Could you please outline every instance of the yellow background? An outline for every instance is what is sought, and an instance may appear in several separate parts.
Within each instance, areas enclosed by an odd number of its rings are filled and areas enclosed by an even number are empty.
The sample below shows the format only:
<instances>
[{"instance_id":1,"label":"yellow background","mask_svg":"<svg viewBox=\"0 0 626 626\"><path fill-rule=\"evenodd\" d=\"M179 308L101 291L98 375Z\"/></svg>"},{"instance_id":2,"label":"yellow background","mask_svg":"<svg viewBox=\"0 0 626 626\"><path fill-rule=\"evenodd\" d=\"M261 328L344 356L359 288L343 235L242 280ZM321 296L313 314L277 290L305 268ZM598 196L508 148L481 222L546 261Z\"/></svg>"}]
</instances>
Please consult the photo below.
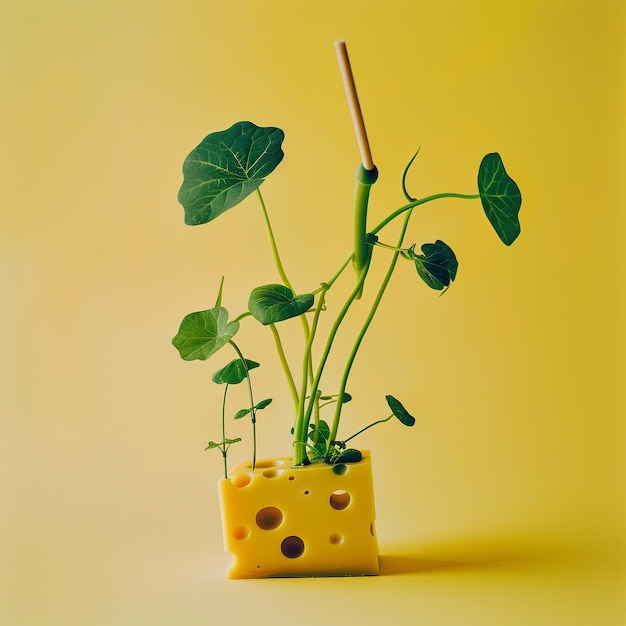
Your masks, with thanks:
<instances>
[{"instance_id":1,"label":"yellow background","mask_svg":"<svg viewBox=\"0 0 626 626\"><path fill-rule=\"evenodd\" d=\"M623 557L624 513L624 4L619 0L434 1L295 1L1 0L0 5L1 246L2 330L0 453L0 622L14 626L262 624L613 625L626 623ZM221 393L208 379L227 356L210 363L183 363L169 343L184 313L212 306L221 274L226 272L225 302L234 314L243 310L250 288L276 279L254 198L207 227L187 228L176 200L182 160L204 135L244 119L285 129L285 160L263 188L289 273L300 291L328 279L349 251L353 174L359 158L333 50L337 38L346 38L380 179L372 191L372 221L402 204L399 182L404 164L419 145L422 149L408 182L414 196L444 191L474 192L477 166L484 153L497 150L523 191L522 237L508 250L497 241L476 202L446 201L415 214L408 239L419 244L440 237L454 248L461 264L456 284L442 299L421 284L408 264L399 268L348 389L356 397L347 418L355 425L383 416L385 392L399 396L418 418L412 432L392 423L364 435L359 444L373 450L382 576L368 579L225 581L215 482L221 471L219 454L202 452L207 440L219 436L215 418ZM260 419L261 455L289 453L288 402L272 353L258 354L272 341L244 334L249 356L263 362L256 378L259 396L273 395L275 402ZM250 452L242 444L231 451L233 464Z\"/></svg>"}]
</instances>

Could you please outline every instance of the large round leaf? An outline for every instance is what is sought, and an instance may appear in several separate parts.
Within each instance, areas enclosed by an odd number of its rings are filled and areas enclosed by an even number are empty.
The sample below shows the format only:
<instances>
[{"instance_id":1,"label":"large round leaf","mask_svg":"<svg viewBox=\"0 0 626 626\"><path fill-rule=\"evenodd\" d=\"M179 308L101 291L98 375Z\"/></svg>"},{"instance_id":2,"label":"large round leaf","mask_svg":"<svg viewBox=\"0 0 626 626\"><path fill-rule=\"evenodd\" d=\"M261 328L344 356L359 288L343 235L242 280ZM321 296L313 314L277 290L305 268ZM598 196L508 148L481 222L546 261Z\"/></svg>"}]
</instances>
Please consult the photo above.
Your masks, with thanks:
<instances>
[{"instance_id":1,"label":"large round leaf","mask_svg":"<svg viewBox=\"0 0 626 626\"><path fill-rule=\"evenodd\" d=\"M264 180L276 167L284 156L281 146L284 136L283 130L273 127L258 127L247 120L235 124L228 129L210 134L188 155L183 164L184 180L178 194L178 198L185 211L185 223L191 225L207 223L236 205L259 187Z\"/></svg>"},{"instance_id":2,"label":"large round leaf","mask_svg":"<svg viewBox=\"0 0 626 626\"><path fill-rule=\"evenodd\" d=\"M478 176L478 187L483 208L488 219L503 243L510 245L519 236L521 229L518 216L522 200L520 189L513 179L507 173L499 153L489 153L483 159L480 165Z\"/></svg>"},{"instance_id":3,"label":"large round leaf","mask_svg":"<svg viewBox=\"0 0 626 626\"><path fill-rule=\"evenodd\" d=\"M228 322L228 312L226 308L219 306L212 309L192 313L186 316L181 323L179 331L171 341L177 349L184 360L205 360L229 342L239 329L239 321Z\"/></svg>"}]
</instances>

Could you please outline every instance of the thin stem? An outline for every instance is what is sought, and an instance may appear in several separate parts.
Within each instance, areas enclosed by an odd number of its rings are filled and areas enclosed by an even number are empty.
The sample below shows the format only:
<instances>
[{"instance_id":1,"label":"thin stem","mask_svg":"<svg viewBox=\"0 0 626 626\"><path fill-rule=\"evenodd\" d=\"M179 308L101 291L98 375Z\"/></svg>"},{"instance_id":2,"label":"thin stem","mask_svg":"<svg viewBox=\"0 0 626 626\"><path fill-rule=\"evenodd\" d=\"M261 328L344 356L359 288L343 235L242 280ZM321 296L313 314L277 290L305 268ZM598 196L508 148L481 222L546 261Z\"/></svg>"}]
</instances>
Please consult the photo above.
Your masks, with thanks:
<instances>
[{"instance_id":1,"label":"thin stem","mask_svg":"<svg viewBox=\"0 0 626 626\"><path fill-rule=\"evenodd\" d=\"M312 347L316 333L320 315L324 305L327 285L324 285L316 307L310 333L303 354L303 360L301 390L296 416L296 420L294 428L294 439L295 443L294 456L294 461L298 460L297 464L302 464L306 450L301 441L306 441L306 429L309 424L303 425L304 417L304 408L310 374L308 366L312 366ZM304 431L304 440L300 435ZM319 398L314 401L319 402Z\"/></svg>"},{"instance_id":2,"label":"thin stem","mask_svg":"<svg viewBox=\"0 0 626 626\"><path fill-rule=\"evenodd\" d=\"M401 207L389 215L372 230L369 232L374 235L378 232L394 219L403 213L428 202L443 198L479 199L481 194L470 194L448 193L439 193L411 202Z\"/></svg>"},{"instance_id":3,"label":"thin stem","mask_svg":"<svg viewBox=\"0 0 626 626\"><path fill-rule=\"evenodd\" d=\"M397 249L394 253L387 272L372 305L369 313L357 338L350 354L343 373L338 393L341 398L345 392L348 378L357 353L364 337L372 321L395 269L400 252ZM338 402L335 410L331 432L329 436L328 444L330 447L330 442L336 440L343 404ZM397 247L401 248L412 212L412 206L405 217L400 234Z\"/></svg>"},{"instance_id":4,"label":"thin stem","mask_svg":"<svg viewBox=\"0 0 626 626\"><path fill-rule=\"evenodd\" d=\"M224 476L226 480L228 478L227 463L227 450L225 442L226 441L225 426L225 417L226 399L228 388L228 382L225 387L223 398L222 407L222 447L223 445L222 451L224 467Z\"/></svg>"},{"instance_id":5,"label":"thin stem","mask_svg":"<svg viewBox=\"0 0 626 626\"><path fill-rule=\"evenodd\" d=\"M363 428L352 435L343 441L344 444L361 434L372 427L376 425L388 422L393 416L393 412L388 418L382 419L374 422Z\"/></svg>"},{"instance_id":6,"label":"thin stem","mask_svg":"<svg viewBox=\"0 0 626 626\"><path fill-rule=\"evenodd\" d=\"M278 250L277 245L269 217L263 197L259 188L256 191L259 199L267 232L270 243L275 264L279 275L284 285L293 291L293 287L288 279Z\"/></svg>"},{"instance_id":7,"label":"thin stem","mask_svg":"<svg viewBox=\"0 0 626 626\"><path fill-rule=\"evenodd\" d=\"M253 449L252 470L255 470L257 447L256 424L256 414L250 376L246 361L242 353L234 341L230 340L228 343L233 347L241 360L246 373L246 377L251 410L250 414L253 432Z\"/></svg>"},{"instance_id":8,"label":"thin stem","mask_svg":"<svg viewBox=\"0 0 626 626\"><path fill-rule=\"evenodd\" d=\"M280 362L288 384L294 405L295 410L297 411L299 404L299 398L295 383L287 361L280 336L275 324L269 324L269 327L273 335Z\"/></svg>"},{"instance_id":9,"label":"thin stem","mask_svg":"<svg viewBox=\"0 0 626 626\"><path fill-rule=\"evenodd\" d=\"M279 275L285 286L295 293L293 287L286 274L278 249L272 226L270 221L269 216L260 188L257 188L256 192L259 199L266 228L275 264ZM301 322L306 343L308 341L310 332L308 321L305 315L299 315ZM311 380L313 376L313 366L310 362L307 367Z\"/></svg>"},{"instance_id":10,"label":"thin stem","mask_svg":"<svg viewBox=\"0 0 626 626\"><path fill-rule=\"evenodd\" d=\"M321 378L327 360L333 343L339 328L351 306L361 292L368 268L369 261L352 291L348 297L337 317L329 333L326 344L317 369L310 393L309 403L303 416L299 420L300 429L295 430L295 441L297 445L294 454L294 464L299 465L303 463L304 459L305 449L301 442L306 442L306 433L312 412L314 403Z\"/></svg>"}]
</instances>

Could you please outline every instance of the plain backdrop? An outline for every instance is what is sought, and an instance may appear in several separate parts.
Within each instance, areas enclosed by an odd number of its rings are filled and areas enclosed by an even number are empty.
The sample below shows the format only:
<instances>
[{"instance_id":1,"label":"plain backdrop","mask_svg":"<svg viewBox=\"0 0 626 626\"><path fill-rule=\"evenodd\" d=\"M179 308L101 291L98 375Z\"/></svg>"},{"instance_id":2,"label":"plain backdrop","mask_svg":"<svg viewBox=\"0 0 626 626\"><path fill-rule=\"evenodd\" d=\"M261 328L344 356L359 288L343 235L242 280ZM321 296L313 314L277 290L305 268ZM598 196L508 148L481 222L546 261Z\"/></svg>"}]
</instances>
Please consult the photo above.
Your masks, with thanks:
<instances>
[{"instance_id":1,"label":"plain backdrop","mask_svg":"<svg viewBox=\"0 0 626 626\"><path fill-rule=\"evenodd\" d=\"M363 624L613 626L626 623L624 560L624 197L624 5L620 0L419 1L99 0L0 0L1 377L0 414L0 622L12 626L191 626L203 624ZM170 343L184 314L213 306L221 276L225 274L224 303L235 316L244 311L251 288L278 280L254 197L207 226L186 227L177 198L183 158L205 135L243 119L284 129L286 158L262 187L288 273L299 291L311 290L330 277L350 252L354 174L359 158L332 46L339 37L347 41L379 178L371 193L370 218L374 223L403 203L400 180L406 162L422 147L406 183L415 197L444 191L475 193L477 168L484 153L498 151L523 192L521 237L507 249L491 230L477 201L446 200L415 213L406 240L419 244L441 238L454 248L460 263L457 281L442 298L422 284L409 262L399 267L351 378L346 431L385 416L384 394L399 396L418 420L412 431L391 423L364 434L358 444L373 451L382 576L362 579L226 581L216 486L221 470L220 455L202 449L219 435L220 391L209 378L231 355L206 363L183 363ZM248 325L240 336L249 357L263 363L254 375L259 397L275 398L258 421L261 456L290 454L290 404L268 333ZM329 386L338 375L355 326L339 342L329 369ZM285 325L284 342L291 356L301 347L300 327ZM249 445L232 448L232 463L249 458ZM249 438L248 424L232 424L232 434ZM374 282L384 269L384 251L372 270Z\"/></svg>"}]
</instances>

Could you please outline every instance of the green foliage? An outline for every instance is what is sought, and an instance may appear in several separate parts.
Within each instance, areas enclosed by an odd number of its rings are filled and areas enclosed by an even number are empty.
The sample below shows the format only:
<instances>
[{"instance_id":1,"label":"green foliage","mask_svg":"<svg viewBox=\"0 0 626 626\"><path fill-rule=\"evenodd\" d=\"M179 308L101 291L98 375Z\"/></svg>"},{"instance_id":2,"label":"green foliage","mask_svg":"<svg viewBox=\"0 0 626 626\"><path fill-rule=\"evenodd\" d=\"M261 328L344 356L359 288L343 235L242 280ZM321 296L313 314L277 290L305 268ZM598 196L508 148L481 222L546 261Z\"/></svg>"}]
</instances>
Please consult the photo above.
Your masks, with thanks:
<instances>
[{"instance_id":1,"label":"green foliage","mask_svg":"<svg viewBox=\"0 0 626 626\"><path fill-rule=\"evenodd\" d=\"M281 284L267 284L253 290L249 297L247 311L230 322L227 309L222 306L223 277L214 308L186 315L172 342L184 360L206 359L229 343L238 356L212 375L213 383L225 385L222 407L222 440L208 443L207 449L220 449L227 477L226 456L229 446L241 440L226 438L225 413L228 386L247 382L250 405L236 412L234 419L251 416L253 439L253 468L256 460L256 412L266 408L273 400L254 401L250 373L259 363L245 358L233 340L243 320L269 327L273 335L278 355L294 402L294 414L290 420L294 437L294 463L298 466L320 461L330 464L337 474L345 473L348 464L362 460L361 451L347 447L347 442L376 425L395 419L410 428L417 422L401 402L391 395L385 397L392 414L368 424L343 441L338 438L338 428L344 407L353 397L346 392L347 381L362 340L378 308L399 259L409 260L428 287L445 293L457 277L458 261L452 249L440 239L422 245L419 252L405 247L404 240L413 210L439 199L480 200L487 218L503 243L510 246L520 233L519 213L522 199L519 188L507 173L499 153L486 154L479 166L478 194L440 193L416 199L407 192L406 176L417 155L413 156L402 175L401 188L408 203L389 213L381 223L367 232L367 208L372 180L362 180L362 167L357 173L355 232L355 250L332 277L310 291L297 295L288 279L279 254L260 186L282 159L283 131L274 127L258 127L250 122L238 122L228 129L208 135L189 155L183 165L183 181L178 198L184 208L186 224L195 225L211 221L256 191ZM347 360L338 388L326 393L321 389L322 375L339 329L346 321L348 312L363 292L374 248L385 249L390 258L387 272L380 282ZM344 271L352 263L358 270L356 282L333 320L324 326L330 330L320 346L319 322L323 315L328 315L326 297ZM300 318L304 333L304 349L299 361L301 369L299 378L293 376L276 324L292 318ZM401 214L404 220L396 246L382 243L377 234ZM329 405L334 413L332 420L321 419L320 415Z\"/></svg>"},{"instance_id":2,"label":"green foliage","mask_svg":"<svg viewBox=\"0 0 626 626\"><path fill-rule=\"evenodd\" d=\"M212 375L212 381L217 384L238 384L244 381L247 377L249 371L260 366L257 362L246 359L237 358L232 361Z\"/></svg>"},{"instance_id":3,"label":"green foliage","mask_svg":"<svg viewBox=\"0 0 626 626\"><path fill-rule=\"evenodd\" d=\"M226 130L209 134L186 158L183 165L184 179L178 195L179 202L183 205L185 213L185 223L189 225L197 225L209 222L236 205L257 189L282 160L283 154L281 147L284 135L281 129L270 127L258 127L251 122L243 121L235 124Z\"/></svg>"},{"instance_id":4,"label":"green foliage","mask_svg":"<svg viewBox=\"0 0 626 626\"><path fill-rule=\"evenodd\" d=\"M505 245L510 245L517 238L521 231L518 215L522 200L521 193L516 183L510 178L498 153L490 153L485 156L480 165L478 176L478 186L482 205L486 215L499 237Z\"/></svg>"},{"instance_id":5,"label":"green foliage","mask_svg":"<svg viewBox=\"0 0 626 626\"><path fill-rule=\"evenodd\" d=\"M409 257L414 261L416 269L419 275L426 284L433 289L440 290L447 288L456 277L458 267L458 263L455 255L451 248L441 240L437 240L434 244L430 243L423 244L421 248L423 254L416 254L412 246L408 251Z\"/></svg>"},{"instance_id":6,"label":"green foliage","mask_svg":"<svg viewBox=\"0 0 626 626\"><path fill-rule=\"evenodd\" d=\"M256 403L253 407L239 410L235 415L234 418L236 420L240 419L250 414L254 411L262 410L268 406L272 402L271 398Z\"/></svg>"},{"instance_id":7,"label":"green foliage","mask_svg":"<svg viewBox=\"0 0 626 626\"><path fill-rule=\"evenodd\" d=\"M205 360L231 341L240 328L237 321L228 322L228 311L223 307L219 306L208 310L191 313L184 317L179 329L172 342L184 360Z\"/></svg>"},{"instance_id":8,"label":"green foliage","mask_svg":"<svg viewBox=\"0 0 626 626\"><path fill-rule=\"evenodd\" d=\"M314 298L312 294L295 295L291 289L283 285L277 284L271 284L256 288L251 292L248 305L250 313L262 324L267 325L280 322L300 315L307 311L313 306Z\"/></svg>"},{"instance_id":9,"label":"green foliage","mask_svg":"<svg viewBox=\"0 0 626 626\"><path fill-rule=\"evenodd\" d=\"M228 439L228 438L219 442L209 441L207 446L204 450L219 449L223 451L228 449L232 444L237 443L243 440L240 438Z\"/></svg>"},{"instance_id":10,"label":"green foliage","mask_svg":"<svg viewBox=\"0 0 626 626\"><path fill-rule=\"evenodd\" d=\"M412 427L415 423L415 418L411 415L410 415L401 402L394 397L390 395L386 395L386 400L393 414L400 422L406 426Z\"/></svg>"}]
</instances>

